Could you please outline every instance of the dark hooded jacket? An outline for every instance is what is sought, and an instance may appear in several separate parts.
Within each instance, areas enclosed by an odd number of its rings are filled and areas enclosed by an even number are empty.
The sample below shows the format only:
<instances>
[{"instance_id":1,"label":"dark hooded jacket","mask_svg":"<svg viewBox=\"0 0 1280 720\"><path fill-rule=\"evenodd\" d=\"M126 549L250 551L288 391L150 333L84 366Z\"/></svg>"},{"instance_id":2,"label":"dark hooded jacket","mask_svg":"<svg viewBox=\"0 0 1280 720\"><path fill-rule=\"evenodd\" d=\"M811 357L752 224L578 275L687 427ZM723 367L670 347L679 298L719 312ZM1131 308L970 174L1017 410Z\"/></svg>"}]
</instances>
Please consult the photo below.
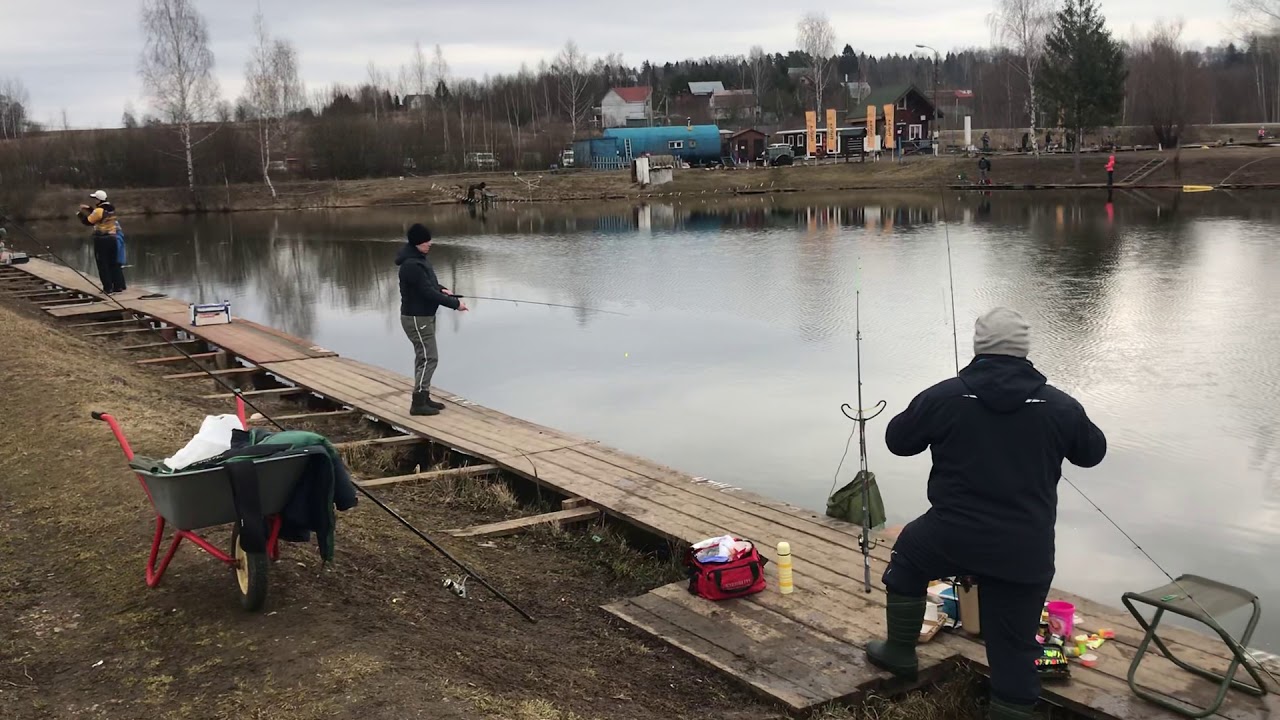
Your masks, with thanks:
<instances>
[{"instance_id":1,"label":"dark hooded jacket","mask_svg":"<svg viewBox=\"0 0 1280 720\"><path fill-rule=\"evenodd\" d=\"M1025 583L1049 582L1054 573L1057 488L1064 459L1082 468L1100 464L1106 453L1106 438L1075 399L1048 384L1046 378L1025 359L996 355L980 355L957 375L920 393L886 428L886 445L893 454L910 457L930 448L933 462L928 483L929 512L911 524L912 541L902 548L909 558L914 547L931 553L959 572Z\"/></svg>"},{"instance_id":2,"label":"dark hooded jacket","mask_svg":"<svg viewBox=\"0 0 1280 720\"><path fill-rule=\"evenodd\" d=\"M460 302L457 298L444 294L433 268L426 255L412 245L407 244L402 247L394 261L399 268L399 283L401 299L400 314L410 316L434 316L440 305L457 310Z\"/></svg>"}]
</instances>

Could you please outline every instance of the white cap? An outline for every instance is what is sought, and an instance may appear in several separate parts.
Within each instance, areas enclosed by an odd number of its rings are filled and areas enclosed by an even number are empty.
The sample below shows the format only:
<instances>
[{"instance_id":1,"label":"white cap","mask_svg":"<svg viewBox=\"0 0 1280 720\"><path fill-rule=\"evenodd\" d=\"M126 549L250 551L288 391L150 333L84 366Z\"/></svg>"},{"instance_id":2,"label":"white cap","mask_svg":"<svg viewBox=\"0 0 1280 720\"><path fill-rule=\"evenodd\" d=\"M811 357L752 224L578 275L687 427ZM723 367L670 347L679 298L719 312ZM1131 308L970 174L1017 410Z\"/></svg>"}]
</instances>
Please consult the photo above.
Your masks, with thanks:
<instances>
[{"instance_id":1,"label":"white cap","mask_svg":"<svg viewBox=\"0 0 1280 720\"><path fill-rule=\"evenodd\" d=\"M97 199L100 202L105 202L107 199L107 194L103 190L98 190L90 194L90 197Z\"/></svg>"}]
</instances>

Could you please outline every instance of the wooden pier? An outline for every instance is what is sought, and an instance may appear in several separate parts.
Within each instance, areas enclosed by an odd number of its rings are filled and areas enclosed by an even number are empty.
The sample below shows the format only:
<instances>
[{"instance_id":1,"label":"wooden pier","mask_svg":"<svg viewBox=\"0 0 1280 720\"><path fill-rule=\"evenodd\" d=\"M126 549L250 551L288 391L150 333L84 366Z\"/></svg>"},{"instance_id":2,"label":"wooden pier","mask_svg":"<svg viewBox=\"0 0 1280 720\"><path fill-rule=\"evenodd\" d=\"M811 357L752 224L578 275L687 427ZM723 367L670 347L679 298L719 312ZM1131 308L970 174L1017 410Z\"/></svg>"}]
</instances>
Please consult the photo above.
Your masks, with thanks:
<instances>
[{"instance_id":1,"label":"wooden pier","mask_svg":"<svg viewBox=\"0 0 1280 720\"><path fill-rule=\"evenodd\" d=\"M364 416L474 459L473 471L506 471L574 499L545 522L571 522L601 511L618 520L683 545L727 532L752 540L771 561L778 541L789 541L793 552L795 592L785 597L776 591L775 564L769 563L770 590L743 600L713 604L694 597L678 582L604 607L607 612L721 670L794 711L805 711L833 701L856 701L872 692L891 693L910 688L866 664L862 647L883 632L885 595L878 581L887 563L891 541L881 538L872 552L873 591L864 592L862 558L858 551L859 528L795 506L666 467L634 455L497 412L440 389L433 392L447 407L439 416L410 417L411 379L337 354L306 341L241 318L228 325L190 327L187 303L134 289L114 297L125 309L103 299L94 285L69 268L36 259L26 264L0 270L0 293L37 303L47 287L82 302L47 306L44 311L87 335L153 326L168 339L203 345L226 381L257 395L278 396L306 393L327 398L338 411ZM1073 662L1070 682L1044 685L1046 701L1101 720L1169 719L1180 717L1134 696L1125 679L1142 631L1129 613L1055 590L1050 598L1074 601L1085 632L1110 627L1117 635L1095 652L1100 660L1092 670ZM985 671L986 657L980 641L960 633L943 633L921 647L921 683L940 678L961 661ZM1165 657L1146 658L1136 678L1141 686L1203 706L1213 697L1214 685L1178 669ZM1161 634L1180 657L1214 670L1225 671L1230 655L1215 638L1171 627ZM1261 700L1234 691L1214 719L1259 720L1273 716L1277 687ZM174 381L201 377L180 362L158 361ZM133 348L161 346L145 333L127 334ZM454 532L464 537L507 532L506 526ZM395 437L363 443L398 441Z\"/></svg>"}]
</instances>

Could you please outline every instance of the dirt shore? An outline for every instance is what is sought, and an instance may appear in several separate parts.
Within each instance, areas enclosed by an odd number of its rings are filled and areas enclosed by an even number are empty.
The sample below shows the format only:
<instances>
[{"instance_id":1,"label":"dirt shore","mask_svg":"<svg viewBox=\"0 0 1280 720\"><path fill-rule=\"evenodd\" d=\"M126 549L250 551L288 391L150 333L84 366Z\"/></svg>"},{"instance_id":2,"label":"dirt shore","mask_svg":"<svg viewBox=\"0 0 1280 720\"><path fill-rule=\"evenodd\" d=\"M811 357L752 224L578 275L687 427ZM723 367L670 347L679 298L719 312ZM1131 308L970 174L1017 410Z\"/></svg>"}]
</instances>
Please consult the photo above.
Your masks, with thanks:
<instances>
[{"instance_id":1,"label":"dirt shore","mask_svg":"<svg viewBox=\"0 0 1280 720\"><path fill-rule=\"evenodd\" d=\"M9 620L0 641L0 705L12 720L63 718L366 718L501 718L505 720L585 720L589 718L712 718L762 720L786 716L727 679L610 618L598 606L679 578L673 562L625 543L617 529L602 526L544 531L481 542L449 539L441 530L538 512L500 479L430 483L383 490L383 499L510 595L540 621L531 625L474 583L466 600L445 592L440 583L461 573L367 501L340 515L335 562L323 570L314 544L286 544L270 572L270 591L264 611L253 615L239 609L229 572L189 546L180 549L159 588L145 588L142 571L153 527L150 509L107 427L89 419L91 409L116 414L140 454L163 457L189 440L205 414L228 412L227 401L201 399L212 383L162 381L163 369L143 369L112 340L79 338L19 301L0 298L0 347L5 348L0 465L0 614ZM820 718L974 718L976 683L965 676L943 690L854 710L830 707ZM348 464L359 477L403 473L422 460L407 448L348 454ZM360 438L337 419L299 426L325 433L335 442ZM279 398L261 409L280 415L287 401ZM226 532L208 535L216 545L226 545Z\"/></svg>"},{"instance_id":2,"label":"dirt shore","mask_svg":"<svg viewBox=\"0 0 1280 720\"><path fill-rule=\"evenodd\" d=\"M273 199L263 184L200 188L195 199L183 188L106 188L122 216L170 213L282 210L452 203L464 198L468 184L484 181L501 201L565 202L695 195L879 189L937 189L940 185L967 184L977 177L976 158L950 157L919 157L897 162L888 160L774 168L678 171L672 184L643 189L632 183L628 172L577 170L514 174L507 172L345 181L277 182L278 196ZM1184 185L1280 186L1280 147L1184 147L1179 153L1150 151L1117 153L1116 183L1154 158L1168 161L1136 184L1142 187L1177 187ZM1105 185L1105 154L1082 154L1078 172L1072 155L994 155L991 176L994 183L1020 189L1027 186L1090 187ZM13 212L27 219L70 218L89 189L65 188L42 192L26 207Z\"/></svg>"}]
</instances>

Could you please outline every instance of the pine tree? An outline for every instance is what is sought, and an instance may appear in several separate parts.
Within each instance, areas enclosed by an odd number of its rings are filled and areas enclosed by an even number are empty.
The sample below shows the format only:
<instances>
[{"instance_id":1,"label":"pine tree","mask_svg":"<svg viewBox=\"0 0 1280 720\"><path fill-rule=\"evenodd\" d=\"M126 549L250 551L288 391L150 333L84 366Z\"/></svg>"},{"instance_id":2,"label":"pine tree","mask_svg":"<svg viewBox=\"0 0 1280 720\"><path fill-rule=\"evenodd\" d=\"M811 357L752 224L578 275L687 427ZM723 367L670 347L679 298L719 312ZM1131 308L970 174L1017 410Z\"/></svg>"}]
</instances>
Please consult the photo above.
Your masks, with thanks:
<instances>
[{"instance_id":1,"label":"pine tree","mask_svg":"<svg viewBox=\"0 0 1280 720\"><path fill-rule=\"evenodd\" d=\"M1037 80L1051 127L1056 121L1075 134L1076 171L1079 172L1079 150L1084 132L1115 123L1119 118L1123 104L1126 73L1122 48L1104 26L1104 20L1093 0L1067 0L1058 14L1046 42L1044 62Z\"/></svg>"}]
</instances>

